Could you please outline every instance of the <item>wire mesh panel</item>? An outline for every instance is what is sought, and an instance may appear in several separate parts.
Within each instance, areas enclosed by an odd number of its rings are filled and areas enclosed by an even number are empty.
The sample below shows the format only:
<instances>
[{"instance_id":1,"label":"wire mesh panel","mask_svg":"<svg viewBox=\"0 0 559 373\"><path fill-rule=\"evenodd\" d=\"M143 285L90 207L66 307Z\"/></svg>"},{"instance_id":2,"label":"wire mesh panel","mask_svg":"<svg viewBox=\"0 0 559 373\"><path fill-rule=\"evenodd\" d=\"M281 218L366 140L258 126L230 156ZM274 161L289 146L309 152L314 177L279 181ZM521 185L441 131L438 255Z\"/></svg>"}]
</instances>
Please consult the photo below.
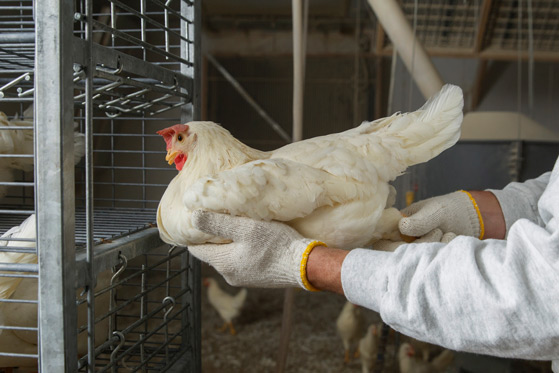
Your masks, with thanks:
<instances>
[{"instance_id":1,"label":"wire mesh panel","mask_svg":"<svg viewBox=\"0 0 559 373\"><path fill-rule=\"evenodd\" d=\"M44 371L168 371L184 365L195 371L199 366L199 308L193 306L199 297L199 264L190 257L184 248L171 248L160 241L155 224L156 209L160 198L176 171L165 163L165 144L155 132L170 125L197 117L195 73L197 74L199 5L187 0L89 1L12 1L0 0L0 233L4 234L0 243L0 316L15 315L19 317L0 317L0 367L38 367Z\"/></svg>"},{"instance_id":2,"label":"wire mesh panel","mask_svg":"<svg viewBox=\"0 0 559 373\"><path fill-rule=\"evenodd\" d=\"M533 50L538 57L556 58L559 47L559 9L555 0L533 0L529 1L505 0L499 1L477 0L473 1L451 0L434 0L426 1L400 0L401 6L409 22L415 29L416 35L428 51L465 54L480 51L496 59L515 58L517 51ZM382 42L382 48L392 44L386 35Z\"/></svg>"},{"instance_id":3,"label":"wire mesh panel","mask_svg":"<svg viewBox=\"0 0 559 373\"><path fill-rule=\"evenodd\" d=\"M559 47L559 9L555 0L541 0L523 1L503 0L492 5L492 10L485 42L488 48L516 51L518 49L524 51L530 48L529 43L532 43L534 51L547 52L557 51Z\"/></svg>"},{"instance_id":4,"label":"wire mesh panel","mask_svg":"<svg viewBox=\"0 0 559 373\"><path fill-rule=\"evenodd\" d=\"M427 1L401 0L401 6L409 22L415 29L416 34L418 38L426 48L442 48L460 50L472 50L475 44L479 23L482 0L474 1L450 0L435 0ZM389 45L390 41L386 35L383 45Z\"/></svg>"}]
</instances>

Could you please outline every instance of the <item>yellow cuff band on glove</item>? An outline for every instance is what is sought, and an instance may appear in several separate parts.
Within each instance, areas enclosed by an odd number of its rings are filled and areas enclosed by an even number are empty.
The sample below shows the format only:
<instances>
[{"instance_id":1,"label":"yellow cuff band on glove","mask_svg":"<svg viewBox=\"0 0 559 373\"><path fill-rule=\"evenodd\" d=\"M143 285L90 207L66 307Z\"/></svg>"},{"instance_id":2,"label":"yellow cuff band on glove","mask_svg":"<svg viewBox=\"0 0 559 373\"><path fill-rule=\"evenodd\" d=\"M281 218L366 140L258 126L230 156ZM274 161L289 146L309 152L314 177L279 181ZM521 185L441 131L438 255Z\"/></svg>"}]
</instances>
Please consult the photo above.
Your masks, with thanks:
<instances>
[{"instance_id":1,"label":"yellow cuff band on glove","mask_svg":"<svg viewBox=\"0 0 559 373\"><path fill-rule=\"evenodd\" d=\"M464 190L459 190L464 193L468 196L474 207L479 220L480 228L480 233L479 240L483 239L485 233L484 224L481 213L477 204L477 203L470 193Z\"/></svg>"},{"instance_id":2,"label":"yellow cuff band on glove","mask_svg":"<svg viewBox=\"0 0 559 373\"><path fill-rule=\"evenodd\" d=\"M307 247L303 253L301 262L300 267L300 274L302 282L305 288L310 291L320 291L320 290L311 285L307 278L307 270L306 272L308 258L312 250L317 246L326 246L326 244L322 242L318 241L312 241Z\"/></svg>"}]
</instances>

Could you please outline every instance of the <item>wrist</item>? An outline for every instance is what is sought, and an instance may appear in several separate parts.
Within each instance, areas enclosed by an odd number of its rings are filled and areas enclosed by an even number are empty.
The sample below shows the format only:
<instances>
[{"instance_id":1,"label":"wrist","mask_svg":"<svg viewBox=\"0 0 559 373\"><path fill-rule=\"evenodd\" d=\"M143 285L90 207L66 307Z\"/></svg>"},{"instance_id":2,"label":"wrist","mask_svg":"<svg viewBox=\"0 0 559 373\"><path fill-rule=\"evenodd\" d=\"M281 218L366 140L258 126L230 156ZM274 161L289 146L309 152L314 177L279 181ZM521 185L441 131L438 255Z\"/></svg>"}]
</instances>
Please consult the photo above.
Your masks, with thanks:
<instances>
[{"instance_id":1,"label":"wrist","mask_svg":"<svg viewBox=\"0 0 559 373\"><path fill-rule=\"evenodd\" d=\"M470 191L471 196L475 200L484 223L485 233L483 238L505 239L506 227L504 216L500 205L494 194L489 191Z\"/></svg>"},{"instance_id":2,"label":"wrist","mask_svg":"<svg viewBox=\"0 0 559 373\"><path fill-rule=\"evenodd\" d=\"M466 211L466 215L471 224L470 225L473 230L471 235L469 231L467 234L475 237L481 240L485 238L485 227L484 220L477 202L470 192L465 190L461 190L457 192L461 196L466 200L465 203L470 207Z\"/></svg>"},{"instance_id":3,"label":"wrist","mask_svg":"<svg viewBox=\"0 0 559 373\"><path fill-rule=\"evenodd\" d=\"M320 291L320 289L316 288L309 282L307 274L307 266L309 257L314 248L319 246L324 247L327 245L322 242L318 241L311 241L306 247L302 255L301 261L299 267L300 285L305 289L309 291Z\"/></svg>"},{"instance_id":4,"label":"wrist","mask_svg":"<svg viewBox=\"0 0 559 373\"><path fill-rule=\"evenodd\" d=\"M343 290L341 280L341 272L342 264L349 251L321 246L317 246L310 252L307 263L306 270L307 279L312 286L317 289L336 293L343 294Z\"/></svg>"}]
</instances>

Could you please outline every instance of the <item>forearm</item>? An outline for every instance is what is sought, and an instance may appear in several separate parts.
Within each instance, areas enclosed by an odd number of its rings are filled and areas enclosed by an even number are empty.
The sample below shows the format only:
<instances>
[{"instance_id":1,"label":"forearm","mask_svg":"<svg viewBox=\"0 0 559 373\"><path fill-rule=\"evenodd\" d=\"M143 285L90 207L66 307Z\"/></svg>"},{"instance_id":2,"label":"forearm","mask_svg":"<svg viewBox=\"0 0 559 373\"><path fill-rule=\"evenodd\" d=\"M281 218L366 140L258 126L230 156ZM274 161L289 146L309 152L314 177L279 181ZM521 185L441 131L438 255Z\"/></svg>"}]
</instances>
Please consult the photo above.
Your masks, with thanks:
<instances>
[{"instance_id":1,"label":"forearm","mask_svg":"<svg viewBox=\"0 0 559 373\"><path fill-rule=\"evenodd\" d=\"M343 262L349 251L339 249L317 246L310 253L307 263L307 279L314 287L320 290L341 294L343 295L343 290L341 280L341 270Z\"/></svg>"}]
</instances>

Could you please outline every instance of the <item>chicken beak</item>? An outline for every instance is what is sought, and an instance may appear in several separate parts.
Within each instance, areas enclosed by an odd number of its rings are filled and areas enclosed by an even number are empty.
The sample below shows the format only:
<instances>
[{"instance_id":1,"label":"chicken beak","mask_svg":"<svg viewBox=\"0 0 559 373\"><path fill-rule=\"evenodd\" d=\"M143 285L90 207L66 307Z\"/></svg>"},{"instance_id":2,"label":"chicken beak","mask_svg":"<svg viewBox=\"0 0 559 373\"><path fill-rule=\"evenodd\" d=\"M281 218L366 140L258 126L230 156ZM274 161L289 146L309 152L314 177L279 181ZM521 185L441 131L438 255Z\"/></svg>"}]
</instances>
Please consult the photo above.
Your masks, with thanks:
<instances>
[{"instance_id":1,"label":"chicken beak","mask_svg":"<svg viewBox=\"0 0 559 373\"><path fill-rule=\"evenodd\" d=\"M170 149L167 153L165 160L168 161L168 164L171 165L173 164L176 157L177 157L179 153L180 152L176 150L174 151Z\"/></svg>"}]
</instances>

